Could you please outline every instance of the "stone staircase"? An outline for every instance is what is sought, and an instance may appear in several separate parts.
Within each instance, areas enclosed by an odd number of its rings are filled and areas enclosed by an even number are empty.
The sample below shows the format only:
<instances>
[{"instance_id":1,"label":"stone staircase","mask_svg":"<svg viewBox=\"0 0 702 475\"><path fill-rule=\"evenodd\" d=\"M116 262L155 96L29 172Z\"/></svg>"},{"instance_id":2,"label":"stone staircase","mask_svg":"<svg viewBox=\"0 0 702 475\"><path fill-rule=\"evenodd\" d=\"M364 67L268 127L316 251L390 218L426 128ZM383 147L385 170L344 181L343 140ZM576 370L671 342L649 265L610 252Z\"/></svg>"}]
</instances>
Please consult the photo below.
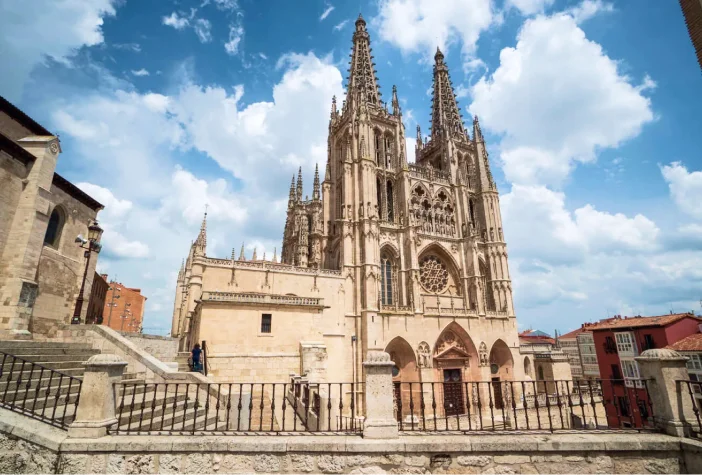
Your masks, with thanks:
<instances>
[{"instance_id":1,"label":"stone staircase","mask_svg":"<svg viewBox=\"0 0 702 475\"><path fill-rule=\"evenodd\" d=\"M0 341L0 406L5 407L65 428L75 419L75 406L79 392L79 382L85 373L84 362L94 355L101 353L88 344L45 341ZM171 392L157 391L154 384L148 384L133 373L125 373L122 379L124 394L117 394L119 430L191 430L214 426L216 421L208 414L205 422L207 396L203 389L199 390L192 384L187 395L183 388L181 394L174 393L175 385L171 385ZM202 402L195 407L195 397L202 397Z\"/></svg>"}]
</instances>

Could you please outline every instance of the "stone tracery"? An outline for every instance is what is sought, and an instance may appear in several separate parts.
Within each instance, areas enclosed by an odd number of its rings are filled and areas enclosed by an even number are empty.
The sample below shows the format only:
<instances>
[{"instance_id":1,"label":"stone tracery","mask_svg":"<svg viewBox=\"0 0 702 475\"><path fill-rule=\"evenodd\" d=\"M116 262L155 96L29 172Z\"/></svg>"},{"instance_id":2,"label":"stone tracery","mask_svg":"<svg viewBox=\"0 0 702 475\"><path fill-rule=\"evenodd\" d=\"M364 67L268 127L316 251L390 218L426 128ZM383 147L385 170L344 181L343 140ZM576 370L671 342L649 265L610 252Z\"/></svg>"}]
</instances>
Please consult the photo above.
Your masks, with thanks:
<instances>
[{"instance_id":1,"label":"stone tracery","mask_svg":"<svg viewBox=\"0 0 702 475\"><path fill-rule=\"evenodd\" d=\"M420 262L420 283L425 290L431 293L441 293L445 291L448 285L449 279L449 274L445 264L435 255L430 255L423 258Z\"/></svg>"}]
</instances>

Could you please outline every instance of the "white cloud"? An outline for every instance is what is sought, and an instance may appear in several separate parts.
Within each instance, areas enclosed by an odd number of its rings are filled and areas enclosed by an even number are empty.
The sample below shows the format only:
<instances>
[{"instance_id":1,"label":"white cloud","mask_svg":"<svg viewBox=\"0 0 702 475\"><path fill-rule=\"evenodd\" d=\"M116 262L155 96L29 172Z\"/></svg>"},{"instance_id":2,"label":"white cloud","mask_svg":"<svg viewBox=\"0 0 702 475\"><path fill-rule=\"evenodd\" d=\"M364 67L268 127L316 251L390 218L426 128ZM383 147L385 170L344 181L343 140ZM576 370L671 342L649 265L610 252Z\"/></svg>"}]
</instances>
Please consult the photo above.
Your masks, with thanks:
<instances>
[{"instance_id":1,"label":"white cloud","mask_svg":"<svg viewBox=\"0 0 702 475\"><path fill-rule=\"evenodd\" d=\"M193 25L193 28L201 43L207 43L212 41L211 28L211 23L205 19L200 18L196 19Z\"/></svg>"},{"instance_id":2,"label":"white cloud","mask_svg":"<svg viewBox=\"0 0 702 475\"><path fill-rule=\"evenodd\" d=\"M173 27L177 30L181 30L189 26L190 22L188 18L184 16L179 16L176 12L172 12L169 16L162 17L162 24Z\"/></svg>"},{"instance_id":3,"label":"white cloud","mask_svg":"<svg viewBox=\"0 0 702 475\"><path fill-rule=\"evenodd\" d=\"M150 251L148 246L142 242L128 239L110 225L105 223L100 223L104 230L103 236L101 240L103 247L103 251L106 255L118 258L131 259L139 259L147 257Z\"/></svg>"},{"instance_id":4,"label":"white cloud","mask_svg":"<svg viewBox=\"0 0 702 475\"><path fill-rule=\"evenodd\" d=\"M133 203L128 200L119 200L109 189L90 183L84 182L80 182L75 185L102 204L105 208L100 213L100 220L106 219L113 220L118 220L124 218L133 207Z\"/></svg>"},{"instance_id":5,"label":"white cloud","mask_svg":"<svg viewBox=\"0 0 702 475\"><path fill-rule=\"evenodd\" d=\"M329 5L320 16L319 20L322 21L327 18L328 15L333 11L335 7L330 5Z\"/></svg>"},{"instance_id":6,"label":"white cloud","mask_svg":"<svg viewBox=\"0 0 702 475\"><path fill-rule=\"evenodd\" d=\"M77 50L84 46L92 46L100 44L104 41L102 26L105 17L115 16L118 0L96 0L89 2L69 0L33 0L30 6L25 2L8 0L0 2L0 60L5 66L0 82L3 96L17 103L21 98L25 84L32 70L48 57L60 62L68 62Z\"/></svg>"},{"instance_id":7,"label":"white cloud","mask_svg":"<svg viewBox=\"0 0 702 475\"><path fill-rule=\"evenodd\" d=\"M239 51L239 45L242 39L244 34L244 28L240 25L230 25L229 30L229 41L225 43L225 49L228 54L232 55L236 55Z\"/></svg>"},{"instance_id":8,"label":"white cloud","mask_svg":"<svg viewBox=\"0 0 702 475\"><path fill-rule=\"evenodd\" d=\"M484 128L503 135L501 157L507 179L514 182L560 186L576 162L594 161L599 149L616 147L639 134L643 126L654 119L650 99L642 94L653 86L649 77L639 86L632 84L629 78L618 71L617 63L606 55L599 44L588 40L570 15L556 14L550 17L540 16L526 21L519 33L516 47L504 48L500 55L500 65L491 76L481 79L472 89L473 102L470 107L471 113L478 115Z\"/></svg>"},{"instance_id":9,"label":"white cloud","mask_svg":"<svg viewBox=\"0 0 702 475\"><path fill-rule=\"evenodd\" d=\"M264 60L267 60L268 58L269 57L265 54L261 52L260 51L259 56L260 58Z\"/></svg>"},{"instance_id":10,"label":"white cloud","mask_svg":"<svg viewBox=\"0 0 702 475\"><path fill-rule=\"evenodd\" d=\"M680 162L674 162L669 165L662 166L661 169L662 174L669 187L670 194L673 200L682 211L695 218L702 219L702 170L698 171L688 172L687 168Z\"/></svg>"},{"instance_id":11,"label":"white cloud","mask_svg":"<svg viewBox=\"0 0 702 475\"><path fill-rule=\"evenodd\" d=\"M615 10L613 4L599 0L584 0L576 6L569 9L568 13L574 18L577 23L581 23L593 17L599 13L606 12L611 12Z\"/></svg>"},{"instance_id":12,"label":"white cloud","mask_svg":"<svg viewBox=\"0 0 702 475\"><path fill-rule=\"evenodd\" d=\"M553 5L554 0L507 0L506 5L516 8L524 15L531 15L542 12L547 8Z\"/></svg>"},{"instance_id":13,"label":"white cloud","mask_svg":"<svg viewBox=\"0 0 702 475\"><path fill-rule=\"evenodd\" d=\"M141 52L141 45L137 43L116 43L112 44L112 48L113 47L120 50L129 50L137 53Z\"/></svg>"},{"instance_id":14,"label":"white cloud","mask_svg":"<svg viewBox=\"0 0 702 475\"><path fill-rule=\"evenodd\" d=\"M349 22L348 18L335 25L333 28L335 31L339 31L343 29Z\"/></svg>"},{"instance_id":15,"label":"white cloud","mask_svg":"<svg viewBox=\"0 0 702 475\"><path fill-rule=\"evenodd\" d=\"M475 53L477 41L481 33L494 23L500 20L490 0L445 0L438 2L434 0L379 0L379 15L372 20L377 26L381 38L399 48L405 53L416 52L422 53L427 57L434 54L437 46L444 50L452 43L461 42L464 56L471 56Z\"/></svg>"},{"instance_id":16,"label":"white cloud","mask_svg":"<svg viewBox=\"0 0 702 475\"><path fill-rule=\"evenodd\" d=\"M143 68L142 68L138 70L132 70L131 73L135 76L141 77L150 75L149 71Z\"/></svg>"}]
</instances>

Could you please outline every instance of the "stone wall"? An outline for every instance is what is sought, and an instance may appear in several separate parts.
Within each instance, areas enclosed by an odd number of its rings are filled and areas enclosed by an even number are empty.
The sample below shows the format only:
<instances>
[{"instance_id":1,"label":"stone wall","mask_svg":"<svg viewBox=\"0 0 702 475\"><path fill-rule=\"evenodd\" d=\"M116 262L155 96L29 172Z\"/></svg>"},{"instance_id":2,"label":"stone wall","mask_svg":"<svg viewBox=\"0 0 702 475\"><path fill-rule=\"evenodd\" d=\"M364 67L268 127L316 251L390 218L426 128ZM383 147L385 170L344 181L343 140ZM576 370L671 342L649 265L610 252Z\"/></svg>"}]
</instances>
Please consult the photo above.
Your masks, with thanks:
<instances>
[{"instance_id":1,"label":"stone wall","mask_svg":"<svg viewBox=\"0 0 702 475\"><path fill-rule=\"evenodd\" d=\"M178 351L178 339L174 338L152 335L148 335L122 332L121 335L135 345L153 356L163 362L175 362Z\"/></svg>"}]
</instances>

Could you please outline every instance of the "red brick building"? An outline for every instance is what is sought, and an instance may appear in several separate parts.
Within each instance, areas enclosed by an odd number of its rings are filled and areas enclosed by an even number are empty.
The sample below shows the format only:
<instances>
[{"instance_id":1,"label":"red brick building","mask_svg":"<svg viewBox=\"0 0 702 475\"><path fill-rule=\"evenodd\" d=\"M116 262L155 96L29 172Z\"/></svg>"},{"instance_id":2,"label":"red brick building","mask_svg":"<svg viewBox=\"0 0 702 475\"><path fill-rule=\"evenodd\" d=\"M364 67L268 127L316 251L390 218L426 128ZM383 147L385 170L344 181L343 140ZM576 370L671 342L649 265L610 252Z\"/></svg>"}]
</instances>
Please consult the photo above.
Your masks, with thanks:
<instances>
[{"instance_id":1,"label":"red brick building","mask_svg":"<svg viewBox=\"0 0 702 475\"><path fill-rule=\"evenodd\" d=\"M143 324L144 309L147 298L141 294L141 289L127 287L118 282L113 281L109 283L109 288L105 297L105 302L102 325L106 325L115 330L126 332L140 332ZM107 273L101 276L107 280Z\"/></svg>"},{"instance_id":2,"label":"red brick building","mask_svg":"<svg viewBox=\"0 0 702 475\"><path fill-rule=\"evenodd\" d=\"M699 64L702 68L702 0L680 0L680 3L690 37L696 52Z\"/></svg>"},{"instance_id":3,"label":"red brick building","mask_svg":"<svg viewBox=\"0 0 702 475\"><path fill-rule=\"evenodd\" d=\"M663 348L698 331L698 326L702 320L691 313L680 313L650 317L618 317L588 327L592 331L602 382L602 389L610 427L629 426L642 426L650 413L650 406L644 382L640 380L641 376L638 365L634 358L646 350L656 348Z\"/></svg>"}]
</instances>

